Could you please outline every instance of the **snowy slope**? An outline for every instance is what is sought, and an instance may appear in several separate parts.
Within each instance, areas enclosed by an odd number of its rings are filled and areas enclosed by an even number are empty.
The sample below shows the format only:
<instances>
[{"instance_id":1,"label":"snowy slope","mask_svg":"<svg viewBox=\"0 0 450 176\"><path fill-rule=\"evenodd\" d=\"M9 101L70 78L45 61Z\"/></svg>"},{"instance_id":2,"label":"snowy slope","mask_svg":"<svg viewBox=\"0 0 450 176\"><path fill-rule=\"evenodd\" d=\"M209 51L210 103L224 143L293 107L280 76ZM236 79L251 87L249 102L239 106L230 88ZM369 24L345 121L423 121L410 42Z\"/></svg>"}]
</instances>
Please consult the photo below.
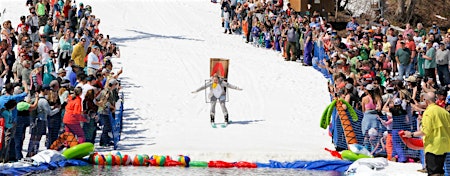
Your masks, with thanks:
<instances>
[{"instance_id":1,"label":"snowy slope","mask_svg":"<svg viewBox=\"0 0 450 176\"><path fill-rule=\"evenodd\" d=\"M333 159L323 148L333 148L327 131L318 127L321 113L330 100L327 91L327 81L321 74L309 67L304 67L297 63L284 61L278 53L245 44L240 36L224 34L220 25L220 9L218 4L213 4L208 1L188 1L184 0L154 1L86 0L82 3L92 5L94 14L101 19L101 33L109 34L112 40L118 44L123 57L113 59L116 68L124 67L122 79L125 96L125 116L122 140L119 144L119 150L128 153L165 154L173 155L180 154L188 155L195 160L220 160L232 161L241 160L265 162L271 159L285 161L300 159L305 160ZM209 74L209 58L230 58L228 82L245 89L241 91L230 90L227 106L233 124L224 129L212 129L209 123L209 113L210 105L205 103L205 91L194 94L189 93L203 85ZM418 164L394 164L384 171L391 173L414 175L420 167ZM1 0L0 6L15 7L19 10L7 14L12 20L27 12L22 3L11 0L5 1ZM223 122L223 117L219 104L216 108L216 121ZM18 20L13 20L13 25L17 25Z\"/></svg>"}]
</instances>

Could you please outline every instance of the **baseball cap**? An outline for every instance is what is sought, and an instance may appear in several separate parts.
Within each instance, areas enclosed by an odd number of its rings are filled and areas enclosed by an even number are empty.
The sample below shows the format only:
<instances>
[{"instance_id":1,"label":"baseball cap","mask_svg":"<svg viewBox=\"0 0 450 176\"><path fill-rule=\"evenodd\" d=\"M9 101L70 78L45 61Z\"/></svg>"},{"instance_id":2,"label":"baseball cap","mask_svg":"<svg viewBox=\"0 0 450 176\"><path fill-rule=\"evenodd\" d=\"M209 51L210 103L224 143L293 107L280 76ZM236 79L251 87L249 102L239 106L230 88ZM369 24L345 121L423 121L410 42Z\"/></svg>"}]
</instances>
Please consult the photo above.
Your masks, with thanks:
<instances>
[{"instance_id":1,"label":"baseball cap","mask_svg":"<svg viewBox=\"0 0 450 176\"><path fill-rule=\"evenodd\" d=\"M347 83L345 86L346 89L350 89L354 86L350 83Z\"/></svg>"},{"instance_id":2,"label":"baseball cap","mask_svg":"<svg viewBox=\"0 0 450 176\"><path fill-rule=\"evenodd\" d=\"M395 98L394 101L394 105L401 105L402 104L402 100L399 98Z\"/></svg>"},{"instance_id":3,"label":"baseball cap","mask_svg":"<svg viewBox=\"0 0 450 176\"><path fill-rule=\"evenodd\" d=\"M63 68L59 68L57 73L60 74L64 72L66 72Z\"/></svg>"},{"instance_id":4,"label":"baseball cap","mask_svg":"<svg viewBox=\"0 0 450 176\"><path fill-rule=\"evenodd\" d=\"M115 79L113 78L109 80L109 84L116 85L114 84L118 84L118 81Z\"/></svg>"},{"instance_id":5,"label":"baseball cap","mask_svg":"<svg viewBox=\"0 0 450 176\"><path fill-rule=\"evenodd\" d=\"M416 82L416 77L412 76L410 76L405 80L408 82Z\"/></svg>"},{"instance_id":6,"label":"baseball cap","mask_svg":"<svg viewBox=\"0 0 450 176\"><path fill-rule=\"evenodd\" d=\"M34 66L34 68L38 68L42 67L42 64L38 62L39 63L35 63Z\"/></svg>"},{"instance_id":7,"label":"baseball cap","mask_svg":"<svg viewBox=\"0 0 450 176\"><path fill-rule=\"evenodd\" d=\"M373 90L374 88L373 84L367 84L365 88L367 90Z\"/></svg>"},{"instance_id":8,"label":"baseball cap","mask_svg":"<svg viewBox=\"0 0 450 176\"><path fill-rule=\"evenodd\" d=\"M43 84L42 86L42 90L51 90L51 87L47 84Z\"/></svg>"}]
</instances>

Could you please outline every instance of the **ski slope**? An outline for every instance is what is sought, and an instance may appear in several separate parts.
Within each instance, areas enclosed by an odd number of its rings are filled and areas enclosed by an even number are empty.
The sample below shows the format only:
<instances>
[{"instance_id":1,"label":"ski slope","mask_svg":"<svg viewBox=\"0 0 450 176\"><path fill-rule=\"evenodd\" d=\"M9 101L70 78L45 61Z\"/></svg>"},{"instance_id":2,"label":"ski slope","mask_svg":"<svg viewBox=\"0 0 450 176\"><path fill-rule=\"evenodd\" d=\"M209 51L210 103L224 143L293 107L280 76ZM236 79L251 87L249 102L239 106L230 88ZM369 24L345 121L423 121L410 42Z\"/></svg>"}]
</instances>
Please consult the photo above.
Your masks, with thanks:
<instances>
[{"instance_id":1,"label":"ski slope","mask_svg":"<svg viewBox=\"0 0 450 176\"><path fill-rule=\"evenodd\" d=\"M333 148L328 132L319 127L319 122L322 111L330 102L327 90L327 81L321 74L310 67L305 67L295 62L286 62L277 52L254 47L244 42L241 36L224 34L221 25L219 5L208 1L168 0L129 1L113 0L85 0L79 1L92 6L94 15L101 19L100 33L109 34L112 41L117 43L121 51L121 58L114 58L113 62L116 69L123 67L124 72L121 76L122 85L125 96L124 128L118 150L127 153L141 154L188 155L194 160L216 160L235 161L240 160L265 162L271 159L280 161L334 159L323 148ZM228 82L241 87L243 91L230 90L227 106L232 122L227 128L211 128L209 121L210 104L205 103L205 91L194 94L189 93L204 84L209 75L209 58L225 58L230 59ZM0 9L5 5L10 13L5 13L5 19L12 19L14 27L18 24L20 15L28 13L24 3L12 0L1 0ZM387 173L395 175L417 175L416 170L422 167L418 164L407 164L391 163L389 167L380 173ZM216 108L216 122L223 122L223 116L219 104ZM18 9L13 11L9 8Z\"/></svg>"}]
</instances>

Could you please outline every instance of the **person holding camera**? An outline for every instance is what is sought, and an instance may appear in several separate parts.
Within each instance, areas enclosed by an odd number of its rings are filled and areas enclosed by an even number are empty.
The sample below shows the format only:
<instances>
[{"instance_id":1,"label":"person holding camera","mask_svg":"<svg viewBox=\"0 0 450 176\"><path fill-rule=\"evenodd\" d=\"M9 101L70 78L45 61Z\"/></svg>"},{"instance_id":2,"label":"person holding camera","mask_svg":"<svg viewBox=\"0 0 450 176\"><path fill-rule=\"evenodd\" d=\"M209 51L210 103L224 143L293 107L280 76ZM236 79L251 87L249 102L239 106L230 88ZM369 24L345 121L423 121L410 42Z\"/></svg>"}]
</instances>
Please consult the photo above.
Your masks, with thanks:
<instances>
[{"instance_id":1,"label":"person holding camera","mask_svg":"<svg viewBox=\"0 0 450 176\"><path fill-rule=\"evenodd\" d=\"M113 90L117 89L119 85L119 83L116 79L112 78L111 77L105 87L94 100L94 102L98 107L98 111L99 117L103 122L102 135L101 133L100 140L100 146L112 146L115 144L111 141L112 137L108 134L112 132L112 125L111 120L109 116L109 114L114 112L115 110L115 101L113 97Z\"/></svg>"},{"instance_id":2,"label":"person holding camera","mask_svg":"<svg viewBox=\"0 0 450 176\"><path fill-rule=\"evenodd\" d=\"M30 14L27 19L26 24L27 22L30 26L31 33L30 36L33 43L35 42L39 42L39 19L37 15L34 7L31 7L29 8Z\"/></svg>"}]
</instances>

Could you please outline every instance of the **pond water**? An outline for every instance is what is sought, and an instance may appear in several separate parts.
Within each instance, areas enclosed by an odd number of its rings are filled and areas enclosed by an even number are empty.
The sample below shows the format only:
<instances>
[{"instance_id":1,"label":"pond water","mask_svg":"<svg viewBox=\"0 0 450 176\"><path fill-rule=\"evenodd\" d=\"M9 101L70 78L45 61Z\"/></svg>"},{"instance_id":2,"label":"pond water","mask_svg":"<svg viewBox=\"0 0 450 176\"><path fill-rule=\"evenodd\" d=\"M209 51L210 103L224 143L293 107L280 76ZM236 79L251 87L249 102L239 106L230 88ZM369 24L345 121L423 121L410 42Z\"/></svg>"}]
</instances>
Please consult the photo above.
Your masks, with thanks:
<instances>
[{"instance_id":1,"label":"pond water","mask_svg":"<svg viewBox=\"0 0 450 176\"><path fill-rule=\"evenodd\" d=\"M81 167L67 167L32 175L59 175L98 175L113 176L132 175L136 176L141 175L206 175L244 175L248 176L275 175L291 175L314 176L340 176L345 174L337 172L329 171L317 171L294 169L273 169L267 168L245 169L233 168L229 169L215 168L194 168L172 167L151 167L117 166L85 166Z\"/></svg>"}]
</instances>

